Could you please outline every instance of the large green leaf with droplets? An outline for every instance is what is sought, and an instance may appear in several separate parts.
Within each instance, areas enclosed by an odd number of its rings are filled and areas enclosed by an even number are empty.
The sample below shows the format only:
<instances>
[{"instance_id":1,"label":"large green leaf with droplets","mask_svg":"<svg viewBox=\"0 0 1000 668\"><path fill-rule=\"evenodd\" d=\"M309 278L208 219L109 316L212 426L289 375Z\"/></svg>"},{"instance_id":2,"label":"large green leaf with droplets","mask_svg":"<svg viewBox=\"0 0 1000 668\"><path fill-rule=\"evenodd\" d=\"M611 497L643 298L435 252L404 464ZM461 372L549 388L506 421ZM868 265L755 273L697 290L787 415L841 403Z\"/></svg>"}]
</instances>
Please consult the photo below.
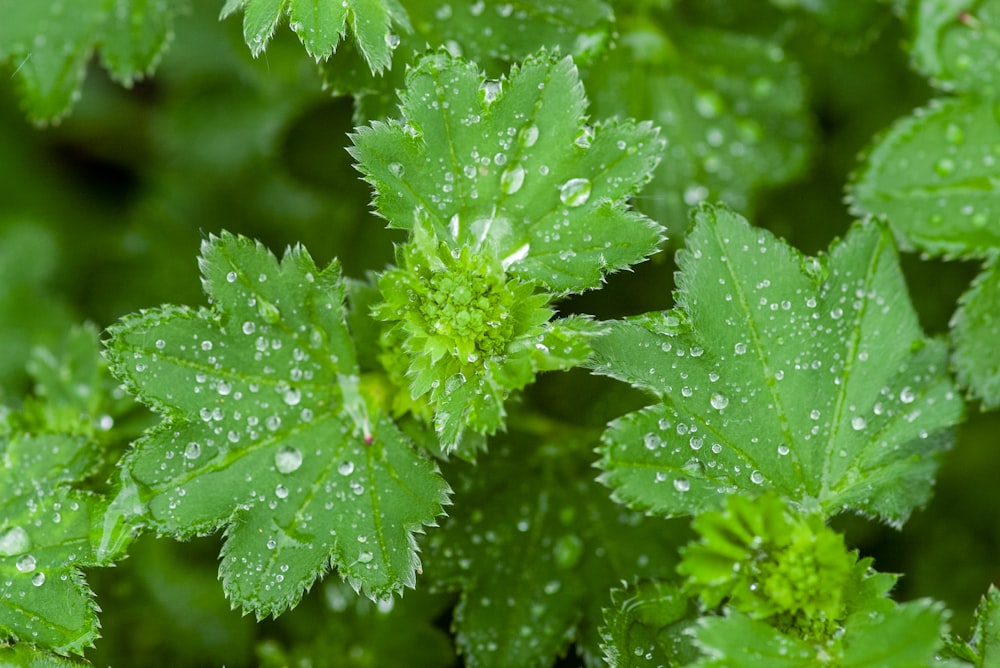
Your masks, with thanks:
<instances>
[{"instance_id":1,"label":"large green leaf with droplets","mask_svg":"<svg viewBox=\"0 0 1000 668\"><path fill-rule=\"evenodd\" d=\"M84 438L56 434L33 436L19 434L0 436L0 565L0 640L24 640L62 654L81 653L98 635L97 607L81 573L80 567L107 564L113 555L100 553L92 538L100 538L102 509L100 496L71 488L72 484L92 474L96 458L94 446Z\"/></svg>"},{"instance_id":2,"label":"large green leaf with droplets","mask_svg":"<svg viewBox=\"0 0 1000 668\"><path fill-rule=\"evenodd\" d=\"M548 666L565 651L572 637L589 665L599 665L599 628L610 590L626 577L669 577L676 562L676 548L688 534L679 526L655 527L636 513L623 512L592 479L592 471L581 435L566 433L549 445L520 435L504 443L492 445L489 458L482 460L474 472L466 464L454 473L458 490L455 509L428 542L428 563L434 565L431 574L443 587L462 590L452 623L459 648L469 666L511 667Z\"/></svg>"},{"instance_id":3,"label":"large green leaf with droplets","mask_svg":"<svg viewBox=\"0 0 1000 668\"><path fill-rule=\"evenodd\" d=\"M318 61L328 58L336 49L349 25L358 48L372 73L377 73L390 66L393 49L399 44L399 36L393 33L394 28L409 31L409 23L406 11L396 0L228 0L222 10L222 19L242 9L244 13L243 29L246 42L255 58L263 53L280 22L287 16L290 28L298 35L308 53Z\"/></svg>"},{"instance_id":4,"label":"large green leaf with droplets","mask_svg":"<svg viewBox=\"0 0 1000 668\"><path fill-rule=\"evenodd\" d=\"M601 446L603 478L619 499L635 507L676 516L718 506L728 493L755 496L768 488L796 504L832 515L848 508L898 524L929 498L937 457L952 442L950 427L959 420L963 405L947 375L946 346L923 336L907 294L890 233L879 224L857 225L823 257L805 258L767 231L752 228L742 218L726 209L705 207L698 211L684 251L680 251L676 309L612 323L610 334L593 342L595 370L656 394L658 402L611 423Z\"/></svg>"},{"instance_id":5,"label":"large green leaf with droplets","mask_svg":"<svg viewBox=\"0 0 1000 668\"><path fill-rule=\"evenodd\" d=\"M672 231L682 232L687 223L689 207L704 201L720 201L742 212L749 211L759 190L786 182L802 171L809 153L811 137L804 82L799 66L776 44L747 35L669 23L627 19L622 23L618 49L609 51L590 70L585 82L592 94L595 115L603 117L616 115L651 119L660 126L668 141L663 162L656 168L652 181L636 199L637 207Z\"/></svg>"},{"instance_id":6,"label":"large green leaf with droplets","mask_svg":"<svg viewBox=\"0 0 1000 668\"><path fill-rule=\"evenodd\" d=\"M973 395L982 400L984 408L995 408L1000 406L1000 348L997 344L1000 339L1000 263L994 257L985 269L977 278L970 290L964 295L952 321L951 335L954 348L953 361L960 383L971 390Z\"/></svg>"},{"instance_id":7,"label":"large green leaf with droplets","mask_svg":"<svg viewBox=\"0 0 1000 668\"><path fill-rule=\"evenodd\" d=\"M660 239L660 227L627 207L626 199L644 184L658 161L664 143L650 124L618 120L585 126L586 99L572 60L541 53L513 69L508 78L487 81L475 66L441 53L425 58L409 72L400 107L406 122L378 122L356 129L352 154L375 191L375 207L395 227L411 230L416 214L428 216L440 238L491 249L511 273L558 293L579 292L598 285L604 273L632 265L654 252Z\"/></svg>"},{"instance_id":8,"label":"large green leaf with droplets","mask_svg":"<svg viewBox=\"0 0 1000 668\"><path fill-rule=\"evenodd\" d=\"M973 97L935 101L898 122L870 150L863 168L848 188L853 212L886 216L906 246L930 253L963 256L982 256L1000 246L1000 138L1000 121L995 103Z\"/></svg>"},{"instance_id":9,"label":"large green leaf with droplets","mask_svg":"<svg viewBox=\"0 0 1000 668\"><path fill-rule=\"evenodd\" d=\"M996 0L922 0L912 3L911 20L913 33L910 50L914 64L937 85L945 90L956 90L993 98L1000 94L1000 75L996 67L983 65L995 62L1000 55L1000 3Z\"/></svg>"},{"instance_id":10,"label":"large green leaf with droplets","mask_svg":"<svg viewBox=\"0 0 1000 668\"><path fill-rule=\"evenodd\" d=\"M694 668L754 668L761 666L780 668L811 668L818 665L834 665L846 668L930 668L935 663L935 653L941 644L944 615L940 605L927 600L919 600L877 611L865 610L849 617L843 625L843 631L833 640L821 646L785 634L765 623L732 611L725 617L702 617L694 632L695 642L707 656L690 666Z\"/></svg>"},{"instance_id":11,"label":"large green leaf with droplets","mask_svg":"<svg viewBox=\"0 0 1000 668\"><path fill-rule=\"evenodd\" d=\"M199 310L168 306L129 316L110 329L109 353L113 370L137 397L163 416L163 424L143 437L124 461L124 489L134 483L147 506L148 521L158 530L181 538L226 529L220 576L232 603L263 617L293 606L331 562L352 585L379 599L414 583L419 564L412 534L435 520L448 489L433 464L417 454L393 423L368 406L360 391L355 353L344 319L342 280L336 263L320 270L301 246L289 250L281 262L259 244L228 234L204 242L200 263L204 285L213 307Z\"/></svg>"},{"instance_id":12,"label":"large green leaf with droplets","mask_svg":"<svg viewBox=\"0 0 1000 668\"><path fill-rule=\"evenodd\" d=\"M113 78L127 86L152 72L171 38L174 16L185 3L163 0L37 0L28 3L17 0L0 0L0 59L12 65L21 84L21 94L29 115L37 121L59 120L78 97L89 59L96 47L100 44L102 61Z\"/></svg>"}]
</instances>

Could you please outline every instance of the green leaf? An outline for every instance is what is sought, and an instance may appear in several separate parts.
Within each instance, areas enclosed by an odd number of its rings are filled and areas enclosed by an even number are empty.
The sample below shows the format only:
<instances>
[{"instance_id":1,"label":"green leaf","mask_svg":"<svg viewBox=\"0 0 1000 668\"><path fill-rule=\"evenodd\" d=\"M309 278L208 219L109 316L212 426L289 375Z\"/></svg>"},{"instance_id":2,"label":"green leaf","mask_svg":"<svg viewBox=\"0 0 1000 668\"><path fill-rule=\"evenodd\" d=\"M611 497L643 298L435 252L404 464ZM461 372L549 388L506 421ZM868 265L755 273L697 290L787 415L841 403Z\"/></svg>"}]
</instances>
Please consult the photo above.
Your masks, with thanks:
<instances>
[{"instance_id":1,"label":"green leaf","mask_svg":"<svg viewBox=\"0 0 1000 668\"><path fill-rule=\"evenodd\" d=\"M360 392L355 353L344 321L343 288L337 263L319 271L303 247L290 248L281 263L261 245L227 233L204 242L200 262L204 286L214 308L198 310L169 306L129 316L109 330L112 370L143 401L164 417L163 424L143 437L124 461L124 469L139 485L152 527L180 538L226 529L220 576L233 603L262 617L292 607L331 562L354 587L380 599L413 584L419 565L412 534L440 514L449 490L432 463L417 454L392 422L367 404Z\"/></svg>"},{"instance_id":2,"label":"green leaf","mask_svg":"<svg viewBox=\"0 0 1000 668\"><path fill-rule=\"evenodd\" d=\"M608 52L591 70L586 80L597 116L650 118L660 125L668 143L664 160L656 170L652 181L637 199L637 207L672 231L682 232L687 223L688 208L703 201L721 201L742 212L752 209L757 191L786 182L803 171L809 151L811 129L806 105L805 84L799 67L776 44L746 35L677 24L629 19L622 22L618 48Z\"/></svg>"},{"instance_id":3,"label":"green leaf","mask_svg":"<svg viewBox=\"0 0 1000 668\"><path fill-rule=\"evenodd\" d=\"M996 0L923 0L913 3L912 17L913 35L910 50L913 61L917 68L943 90L969 92L988 98L996 98L1000 91L1000 78L995 67L982 66L983 63L994 63L1000 56L1000 3Z\"/></svg>"},{"instance_id":4,"label":"green leaf","mask_svg":"<svg viewBox=\"0 0 1000 668\"><path fill-rule=\"evenodd\" d=\"M104 65L115 79L128 86L154 69L172 35L173 16L184 3L169 3L158 0L76 0L70 10L62 0L39 0L31 2L0 0L0 15L5 19L0 25L0 61L6 60L12 64L21 83L21 93L30 116L40 122L60 120L78 97L87 64L96 46L101 45Z\"/></svg>"},{"instance_id":5,"label":"green leaf","mask_svg":"<svg viewBox=\"0 0 1000 668\"><path fill-rule=\"evenodd\" d=\"M0 668L79 668L92 665L90 663L77 661L57 656L23 643L19 643L9 647L0 647Z\"/></svg>"},{"instance_id":6,"label":"green leaf","mask_svg":"<svg viewBox=\"0 0 1000 668\"><path fill-rule=\"evenodd\" d=\"M993 223L1000 215L1000 169L997 152L1000 130L994 104L975 98L960 98L942 101L935 100L927 107L900 121L870 149L865 166L848 187L853 213L886 216L905 246L930 253L967 257L981 257L1000 245L1000 228Z\"/></svg>"},{"instance_id":7,"label":"green leaf","mask_svg":"<svg viewBox=\"0 0 1000 668\"><path fill-rule=\"evenodd\" d=\"M536 281L553 293L579 292L598 286L604 274L637 263L655 251L660 239L660 227L627 207L626 199L640 188L659 159L663 143L650 123L614 120L591 127L585 125L586 100L573 61L544 53L529 58L502 80L486 80L476 66L440 53L421 60L408 74L400 108L406 122L378 122L357 129L351 151L367 180L375 187L375 208L395 227L411 230L418 215L429 217L439 238L491 249L507 271L522 280Z\"/></svg>"},{"instance_id":8,"label":"green leaf","mask_svg":"<svg viewBox=\"0 0 1000 668\"><path fill-rule=\"evenodd\" d=\"M400 40L392 31L394 25L409 32L409 21L406 11L397 0L345 0L336 2L321 0L227 0L221 14L222 20L240 10L244 11L243 27L245 40L255 58L264 52L279 23L287 15L291 29L297 34L310 55L318 61L329 58L346 32L349 23L359 49L372 73L378 73L390 66L393 50Z\"/></svg>"},{"instance_id":9,"label":"green leaf","mask_svg":"<svg viewBox=\"0 0 1000 668\"><path fill-rule=\"evenodd\" d=\"M606 492L593 483L585 448L590 441L568 431L539 442L522 434L491 444L490 455L475 469L466 463L455 471L459 492L454 511L428 542L428 570L445 587L462 589L452 626L468 666L550 666L577 634L596 665L602 613L609 589L632 577L669 577L676 562L676 543L689 535L683 527L655 528L636 514L625 512L607 499Z\"/></svg>"},{"instance_id":10,"label":"green leaf","mask_svg":"<svg viewBox=\"0 0 1000 668\"><path fill-rule=\"evenodd\" d=\"M400 599L375 603L359 597L343 583L324 582L320 592L322 599L303 602L296 610L282 617L278 622L280 632L257 644L256 651L260 668L285 668L289 666L311 666L317 668L409 668L413 666L447 668L455 664L455 651L446 630L435 624L435 619L449 610L449 597L430 594L423 587Z\"/></svg>"},{"instance_id":11,"label":"green leaf","mask_svg":"<svg viewBox=\"0 0 1000 668\"><path fill-rule=\"evenodd\" d=\"M69 487L93 473L95 448L83 438L62 435L0 437L1 462L0 475L0 613L0 640L24 640L62 654L81 653L98 635L97 607L80 571L81 567L108 564L110 559L100 557L92 539L100 530L100 496Z\"/></svg>"},{"instance_id":12,"label":"green leaf","mask_svg":"<svg viewBox=\"0 0 1000 668\"><path fill-rule=\"evenodd\" d=\"M951 442L950 426L959 421L963 405L946 373L946 347L923 336L908 297L890 234L879 224L853 226L845 240L834 244L826 257L806 258L766 231L752 228L739 216L723 208L703 207L698 211L684 251L678 252L677 309L612 323L610 334L593 342L595 370L654 393L660 402L613 422L602 439L602 480L614 489L616 497L633 506L675 516L718 507L727 493L755 496L769 489L809 510L818 509L829 516L850 508L900 525L912 510L927 501L938 456Z\"/></svg>"},{"instance_id":13,"label":"green leaf","mask_svg":"<svg viewBox=\"0 0 1000 668\"><path fill-rule=\"evenodd\" d=\"M981 400L984 408L991 409L1000 406L1000 351L996 344L1000 337L1000 264L994 256L987 264L985 269L976 279L971 288L961 299L960 305L952 320L951 334L954 350L952 360L957 372L959 382L970 389L973 395Z\"/></svg>"},{"instance_id":14,"label":"green leaf","mask_svg":"<svg viewBox=\"0 0 1000 668\"><path fill-rule=\"evenodd\" d=\"M1000 593L995 586L991 585L976 608L972 634L967 643L955 640L948 646L948 652L976 666L985 668L994 665L1000 655Z\"/></svg>"},{"instance_id":15,"label":"green leaf","mask_svg":"<svg viewBox=\"0 0 1000 668\"><path fill-rule=\"evenodd\" d=\"M603 655L608 665L618 668L646 668L651 665L688 665L700 655L684 632L693 622L696 613L691 600L672 584L648 580L628 589L620 589L612 591L612 607L604 611L605 625L601 630Z\"/></svg>"},{"instance_id":16,"label":"green leaf","mask_svg":"<svg viewBox=\"0 0 1000 668\"><path fill-rule=\"evenodd\" d=\"M599 0L545 0L529 2L523 0L501 3L443 3L438 0L400 0L411 19L413 30L403 35L396 51L408 60L429 50L447 49L452 55L474 61L492 77L499 77L514 62L522 61L543 47L573 57L578 62L589 62L608 41L613 15L610 6ZM396 115L395 91L405 86L404 66L397 66L374 79L359 55L344 47L321 67L328 87L342 94L353 94L356 99L359 123Z\"/></svg>"},{"instance_id":17,"label":"green leaf","mask_svg":"<svg viewBox=\"0 0 1000 668\"><path fill-rule=\"evenodd\" d=\"M846 668L929 668L940 645L943 626L943 612L940 605L924 600L899 605L883 612L860 612L848 619L840 636L834 641L821 646L815 646L784 634L768 625L731 610L726 617L703 617L694 632L696 643L708 657L692 665L698 668L756 668L764 665L777 668L811 668L818 665L834 665Z\"/></svg>"}]
</instances>

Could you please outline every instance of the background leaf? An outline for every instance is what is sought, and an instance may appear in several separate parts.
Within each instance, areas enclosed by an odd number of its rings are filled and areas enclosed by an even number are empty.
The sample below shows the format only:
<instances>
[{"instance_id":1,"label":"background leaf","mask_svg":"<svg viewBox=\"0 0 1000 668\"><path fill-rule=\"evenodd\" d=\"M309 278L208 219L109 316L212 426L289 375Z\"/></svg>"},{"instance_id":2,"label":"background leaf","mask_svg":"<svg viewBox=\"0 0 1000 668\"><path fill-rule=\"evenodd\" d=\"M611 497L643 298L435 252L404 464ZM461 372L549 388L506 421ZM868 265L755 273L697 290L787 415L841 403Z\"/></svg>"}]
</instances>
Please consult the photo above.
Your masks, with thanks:
<instances>
[{"instance_id":1,"label":"background leaf","mask_svg":"<svg viewBox=\"0 0 1000 668\"><path fill-rule=\"evenodd\" d=\"M970 389L974 396L982 400L984 409L1000 407L1000 353L995 342L1000 339L1000 267L996 259L990 259L986 268L977 278L972 287L962 298L959 308L953 318L951 334L954 348L953 359L960 383Z\"/></svg>"}]
</instances>

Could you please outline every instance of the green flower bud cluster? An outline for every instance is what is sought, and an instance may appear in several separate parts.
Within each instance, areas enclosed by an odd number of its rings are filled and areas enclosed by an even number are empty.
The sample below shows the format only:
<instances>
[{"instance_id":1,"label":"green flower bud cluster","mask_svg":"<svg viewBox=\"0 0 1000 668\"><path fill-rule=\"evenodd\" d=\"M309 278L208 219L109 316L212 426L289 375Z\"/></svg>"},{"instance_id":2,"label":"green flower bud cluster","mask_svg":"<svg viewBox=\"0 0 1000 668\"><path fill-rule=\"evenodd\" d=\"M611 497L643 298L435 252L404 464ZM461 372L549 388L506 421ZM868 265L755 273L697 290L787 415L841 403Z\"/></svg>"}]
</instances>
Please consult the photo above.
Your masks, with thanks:
<instances>
[{"instance_id":1,"label":"green flower bud cluster","mask_svg":"<svg viewBox=\"0 0 1000 668\"><path fill-rule=\"evenodd\" d=\"M539 367L534 357L535 343L545 337L546 325L553 315L546 295L535 294L534 285L507 276L491 249L466 246L455 248L438 240L426 226L417 224L410 242L396 250L398 266L379 276L378 286L385 301L374 308L374 317L390 325L382 331L380 360L393 382L409 391L396 397L393 409L398 413L409 411L424 419L431 419L445 442L459 439L461 428L468 427L481 434L494 432L504 421L503 402L510 392L530 383ZM460 396L465 400L460 406L455 399Z\"/></svg>"},{"instance_id":2,"label":"green flower bud cluster","mask_svg":"<svg viewBox=\"0 0 1000 668\"><path fill-rule=\"evenodd\" d=\"M822 641L830 638L851 612L849 592L858 590L867 570L857 559L857 554L847 550L841 535L826 526L819 515L796 515L778 497L766 495L754 500L739 496L730 497L724 511L702 513L692 524L702 539L685 547L678 571L687 577L685 585L689 592L698 596L706 607L714 607L723 602L754 618L764 620L779 629L811 641Z\"/></svg>"}]
</instances>

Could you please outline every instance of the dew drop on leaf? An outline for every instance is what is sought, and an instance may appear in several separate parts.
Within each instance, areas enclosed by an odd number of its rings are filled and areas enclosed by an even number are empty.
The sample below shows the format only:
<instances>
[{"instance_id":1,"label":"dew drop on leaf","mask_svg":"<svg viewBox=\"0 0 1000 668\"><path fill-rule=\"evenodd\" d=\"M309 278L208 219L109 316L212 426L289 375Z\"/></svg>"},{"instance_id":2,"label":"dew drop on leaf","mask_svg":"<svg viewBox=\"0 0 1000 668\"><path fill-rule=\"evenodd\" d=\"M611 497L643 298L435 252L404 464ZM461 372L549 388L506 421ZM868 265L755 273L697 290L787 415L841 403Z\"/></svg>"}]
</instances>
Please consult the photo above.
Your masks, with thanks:
<instances>
[{"instance_id":1,"label":"dew drop on leaf","mask_svg":"<svg viewBox=\"0 0 1000 668\"><path fill-rule=\"evenodd\" d=\"M907 404L912 403L915 399L915 395L911 387L907 386L901 390L899 397L903 404Z\"/></svg>"},{"instance_id":2,"label":"dew drop on leaf","mask_svg":"<svg viewBox=\"0 0 1000 668\"><path fill-rule=\"evenodd\" d=\"M368 563L372 561L374 557L373 553L369 551L364 551L358 554L358 561L361 563Z\"/></svg>"},{"instance_id":3,"label":"dew drop on leaf","mask_svg":"<svg viewBox=\"0 0 1000 668\"><path fill-rule=\"evenodd\" d=\"M237 279L237 274L235 271L231 271L226 275L226 280L230 283L234 283Z\"/></svg>"},{"instance_id":4,"label":"dew drop on leaf","mask_svg":"<svg viewBox=\"0 0 1000 668\"><path fill-rule=\"evenodd\" d=\"M285 474L291 473L299 469L303 460L302 452L297 448L290 446L282 446L276 453L274 458L275 466L278 472Z\"/></svg>"},{"instance_id":5,"label":"dew drop on leaf","mask_svg":"<svg viewBox=\"0 0 1000 668\"><path fill-rule=\"evenodd\" d=\"M355 467L353 461L345 461L338 465L337 470L340 475L347 476L353 473Z\"/></svg>"},{"instance_id":6,"label":"dew drop on leaf","mask_svg":"<svg viewBox=\"0 0 1000 668\"><path fill-rule=\"evenodd\" d=\"M710 400L712 407L718 410L721 410L727 407L729 403L729 399L725 395L718 393L713 393Z\"/></svg>"},{"instance_id":7,"label":"dew drop on leaf","mask_svg":"<svg viewBox=\"0 0 1000 668\"><path fill-rule=\"evenodd\" d=\"M46 579L46 575L42 572L39 572L32 576L31 581L34 586L39 587L45 583Z\"/></svg>"},{"instance_id":8,"label":"dew drop on leaf","mask_svg":"<svg viewBox=\"0 0 1000 668\"><path fill-rule=\"evenodd\" d=\"M30 538L26 531L21 526L13 526L6 530L0 537L0 556L14 556L22 554L28 551L32 545Z\"/></svg>"},{"instance_id":9,"label":"dew drop on leaf","mask_svg":"<svg viewBox=\"0 0 1000 668\"><path fill-rule=\"evenodd\" d=\"M183 456L187 459L191 460L196 459L200 456L201 452L201 447L199 443L195 442L189 442L186 447Z\"/></svg>"},{"instance_id":10,"label":"dew drop on leaf","mask_svg":"<svg viewBox=\"0 0 1000 668\"><path fill-rule=\"evenodd\" d=\"M673 482L674 488L679 492L687 492L690 488L690 484L688 480L684 478L676 478Z\"/></svg>"},{"instance_id":11,"label":"dew drop on leaf","mask_svg":"<svg viewBox=\"0 0 1000 668\"><path fill-rule=\"evenodd\" d=\"M851 421L851 427L856 431L860 431L866 428L866 422L864 418L860 416L855 416Z\"/></svg>"},{"instance_id":12,"label":"dew drop on leaf","mask_svg":"<svg viewBox=\"0 0 1000 668\"><path fill-rule=\"evenodd\" d=\"M507 168L501 175L500 184L502 192L509 195L514 194L520 190L524 182L525 176L525 170L520 164L516 164Z\"/></svg>"},{"instance_id":13,"label":"dew drop on leaf","mask_svg":"<svg viewBox=\"0 0 1000 668\"><path fill-rule=\"evenodd\" d=\"M34 571L36 567L36 561L35 557L29 554L25 554L16 561L16 567L19 572L24 573L28 573Z\"/></svg>"},{"instance_id":14,"label":"dew drop on leaf","mask_svg":"<svg viewBox=\"0 0 1000 668\"><path fill-rule=\"evenodd\" d=\"M560 201L570 207L579 207L586 203L590 196L592 187L591 181L586 178L574 178L565 182L560 188Z\"/></svg>"},{"instance_id":15,"label":"dew drop on leaf","mask_svg":"<svg viewBox=\"0 0 1000 668\"><path fill-rule=\"evenodd\" d=\"M537 126L533 124L523 127L519 134L519 141L523 148L529 148L534 146L538 139L539 135L539 130Z\"/></svg>"},{"instance_id":16,"label":"dew drop on leaf","mask_svg":"<svg viewBox=\"0 0 1000 668\"><path fill-rule=\"evenodd\" d=\"M402 164L397 162L393 162L388 165L388 169L390 173L394 176L398 178L402 176L404 172L404 168Z\"/></svg>"},{"instance_id":17,"label":"dew drop on leaf","mask_svg":"<svg viewBox=\"0 0 1000 668\"><path fill-rule=\"evenodd\" d=\"M284 499L288 497L289 493L288 488L280 484L275 487L275 495L280 499Z\"/></svg>"},{"instance_id":18,"label":"dew drop on leaf","mask_svg":"<svg viewBox=\"0 0 1000 668\"><path fill-rule=\"evenodd\" d=\"M759 471L754 471L752 472L750 477L752 482L755 484L762 484L764 480L763 474Z\"/></svg>"}]
</instances>

